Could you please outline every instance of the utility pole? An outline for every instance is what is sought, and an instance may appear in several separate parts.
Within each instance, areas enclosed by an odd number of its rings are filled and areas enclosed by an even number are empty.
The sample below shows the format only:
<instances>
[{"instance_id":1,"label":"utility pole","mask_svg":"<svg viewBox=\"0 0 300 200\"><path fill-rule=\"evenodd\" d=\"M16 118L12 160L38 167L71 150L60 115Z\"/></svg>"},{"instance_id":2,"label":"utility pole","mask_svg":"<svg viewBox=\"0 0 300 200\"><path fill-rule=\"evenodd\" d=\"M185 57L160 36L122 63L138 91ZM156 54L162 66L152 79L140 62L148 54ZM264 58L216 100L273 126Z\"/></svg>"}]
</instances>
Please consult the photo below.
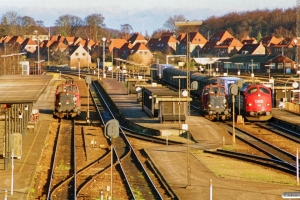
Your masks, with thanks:
<instances>
[{"instance_id":1,"label":"utility pole","mask_svg":"<svg viewBox=\"0 0 300 200\"><path fill-rule=\"evenodd\" d=\"M300 39L299 37L300 21L300 0L297 0L296 11L296 36L297 42L298 44L298 39ZM299 46L297 43L296 48L295 62L296 64L297 70L299 70L298 67L299 57L298 53L299 55Z\"/></svg>"},{"instance_id":2,"label":"utility pole","mask_svg":"<svg viewBox=\"0 0 300 200\"><path fill-rule=\"evenodd\" d=\"M190 71L189 67L190 61L190 46L189 35L189 31L187 31L186 36L186 69L187 85L186 83L187 89L187 99L190 95ZM188 140L187 147L187 189L191 187L191 167L189 155L189 138L190 136L188 128L187 129L187 142ZM192 21L186 20L188 21L174 22L175 26L183 26L187 27L192 26L198 26L202 25L202 21ZM187 101L187 121L189 124L190 107L190 103L191 102Z\"/></svg>"}]
</instances>

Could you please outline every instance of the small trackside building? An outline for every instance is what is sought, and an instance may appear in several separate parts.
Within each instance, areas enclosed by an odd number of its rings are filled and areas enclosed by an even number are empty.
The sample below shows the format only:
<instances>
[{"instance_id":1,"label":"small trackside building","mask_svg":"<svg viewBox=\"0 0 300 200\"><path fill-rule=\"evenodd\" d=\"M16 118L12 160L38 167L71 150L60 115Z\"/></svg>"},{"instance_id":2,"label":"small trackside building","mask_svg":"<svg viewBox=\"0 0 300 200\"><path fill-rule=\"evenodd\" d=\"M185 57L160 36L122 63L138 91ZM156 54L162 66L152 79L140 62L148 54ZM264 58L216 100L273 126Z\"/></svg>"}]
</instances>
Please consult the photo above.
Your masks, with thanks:
<instances>
[{"instance_id":1,"label":"small trackside building","mask_svg":"<svg viewBox=\"0 0 300 200\"><path fill-rule=\"evenodd\" d=\"M193 100L189 97L183 97L181 94L166 87L142 87L142 108L150 117L159 119L161 123L168 121L186 121L187 107L187 103Z\"/></svg>"}]
</instances>

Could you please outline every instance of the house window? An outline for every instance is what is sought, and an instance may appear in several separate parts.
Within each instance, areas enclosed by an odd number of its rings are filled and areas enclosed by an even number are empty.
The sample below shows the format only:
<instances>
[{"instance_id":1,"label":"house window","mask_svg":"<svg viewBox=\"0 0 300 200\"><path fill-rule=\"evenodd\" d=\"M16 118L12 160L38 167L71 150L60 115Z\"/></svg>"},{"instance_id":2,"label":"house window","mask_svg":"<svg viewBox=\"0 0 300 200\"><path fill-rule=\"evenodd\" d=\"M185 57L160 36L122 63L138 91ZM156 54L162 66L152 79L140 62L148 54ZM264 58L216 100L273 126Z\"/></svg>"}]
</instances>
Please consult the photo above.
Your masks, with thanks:
<instances>
[{"instance_id":1,"label":"house window","mask_svg":"<svg viewBox=\"0 0 300 200\"><path fill-rule=\"evenodd\" d=\"M253 69L259 69L259 67L257 63L253 63Z\"/></svg>"},{"instance_id":2,"label":"house window","mask_svg":"<svg viewBox=\"0 0 300 200\"><path fill-rule=\"evenodd\" d=\"M283 69L283 63L278 63L278 69Z\"/></svg>"},{"instance_id":3,"label":"house window","mask_svg":"<svg viewBox=\"0 0 300 200\"><path fill-rule=\"evenodd\" d=\"M285 63L285 68L291 68L291 63Z\"/></svg>"},{"instance_id":4,"label":"house window","mask_svg":"<svg viewBox=\"0 0 300 200\"><path fill-rule=\"evenodd\" d=\"M275 69L276 68L276 64L274 63L270 63L271 67L270 65L270 69Z\"/></svg>"},{"instance_id":5,"label":"house window","mask_svg":"<svg viewBox=\"0 0 300 200\"><path fill-rule=\"evenodd\" d=\"M79 54L77 53L75 53L75 56L79 56Z\"/></svg>"},{"instance_id":6,"label":"house window","mask_svg":"<svg viewBox=\"0 0 300 200\"><path fill-rule=\"evenodd\" d=\"M141 54L142 54L142 51L138 52Z\"/></svg>"},{"instance_id":7,"label":"house window","mask_svg":"<svg viewBox=\"0 0 300 200\"><path fill-rule=\"evenodd\" d=\"M145 56L147 53L145 50L144 52Z\"/></svg>"},{"instance_id":8,"label":"house window","mask_svg":"<svg viewBox=\"0 0 300 200\"><path fill-rule=\"evenodd\" d=\"M244 64L242 63L235 63L233 68L236 69L244 69Z\"/></svg>"},{"instance_id":9,"label":"house window","mask_svg":"<svg viewBox=\"0 0 300 200\"><path fill-rule=\"evenodd\" d=\"M82 53L82 56L86 56L86 53Z\"/></svg>"}]
</instances>

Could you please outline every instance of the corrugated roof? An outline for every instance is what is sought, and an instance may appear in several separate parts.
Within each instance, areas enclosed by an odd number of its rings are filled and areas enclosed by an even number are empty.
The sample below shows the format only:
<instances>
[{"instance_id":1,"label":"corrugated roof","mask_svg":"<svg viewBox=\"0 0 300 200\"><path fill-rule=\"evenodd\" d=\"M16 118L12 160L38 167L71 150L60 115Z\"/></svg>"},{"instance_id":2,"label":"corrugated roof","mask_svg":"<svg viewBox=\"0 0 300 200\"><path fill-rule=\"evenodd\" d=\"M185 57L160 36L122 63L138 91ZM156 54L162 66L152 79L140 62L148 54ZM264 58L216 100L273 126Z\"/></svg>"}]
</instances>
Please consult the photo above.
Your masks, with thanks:
<instances>
[{"instance_id":1,"label":"corrugated roof","mask_svg":"<svg viewBox=\"0 0 300 200\"><path fill-rule=\"evenodd\" d=\"M10 104L17 103L27 103L36 102L41 94L52 78L52 76L48 75L3 75L5 76L0 76L0 102L1 104L12 103Z\"/></svg>"},{"instance_id":2,"label":"corrugated roof","mask_svg":"<svg viewBox=\"0 0 300 200\"><path fill-rule=\"evenodd\" d=\"M260 55L250 55L240 54L236 54L228 59L229 62L235 63L239 62L243 63L252 62L252 59L254 62L265 63L266 63L270 61L279 56L281 56L280 54Z\"/></svg>"}]
</instances>

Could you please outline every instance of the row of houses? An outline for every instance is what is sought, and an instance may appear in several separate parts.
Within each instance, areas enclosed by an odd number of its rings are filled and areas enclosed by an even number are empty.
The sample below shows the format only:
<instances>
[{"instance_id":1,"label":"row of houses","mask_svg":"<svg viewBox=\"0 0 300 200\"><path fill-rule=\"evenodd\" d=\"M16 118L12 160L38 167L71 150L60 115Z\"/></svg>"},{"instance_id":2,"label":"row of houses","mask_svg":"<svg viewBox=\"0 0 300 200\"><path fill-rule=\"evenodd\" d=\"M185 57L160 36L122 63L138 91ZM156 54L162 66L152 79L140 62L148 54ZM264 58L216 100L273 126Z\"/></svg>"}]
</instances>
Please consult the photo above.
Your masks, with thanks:
<instances>
[{"instance_id":1,"label":"row of houses","mask_svg":"<svg viewBox=\"0 0 300 200\"><path fill-rule=\"evenodd\" d=\"M152 38L148 40L138 33L133 33L128 40L122 39L109 39L101 41L94 41L88 38L75 37L71 36L66 37L58 35L50 36L47 31L40 29L37 31L32 31L32 34L28 34L24 36L2 36L0 39L0 48L2 48L2 54L7 55L9 49L18 53L26 53L28 58L43 60L47 63L51 62L50 58L61 55L65 56L67 64L71 66L95 66L99 57L102 61L103 53L110 55L112 60L117 58L125 60L128 60L129 56L136 55L140 58L140 64L148 66L152 63L155 52L161 52L167 55L186 55L187 51L187 33L189 37L189 50L191 58L210 58L217 57L223 62L219 64L221 70L224 62L231 63L227 70L248 70L249 66L259 71L265 71L262 66L266 65L273 69L278 71L287 69L294 70L297 68L294 61L297 57L296 53L299 42L297 38L277 38L274 36L267 36L258 41L254 38L245 38L240 41L232 36L228 31L219 31L207 39L198 32L181 33L177 36L171 32L166 32L162 34L160 38ZM206 65L211 62L201 64Z\"/></svg>"}]
</instances>

